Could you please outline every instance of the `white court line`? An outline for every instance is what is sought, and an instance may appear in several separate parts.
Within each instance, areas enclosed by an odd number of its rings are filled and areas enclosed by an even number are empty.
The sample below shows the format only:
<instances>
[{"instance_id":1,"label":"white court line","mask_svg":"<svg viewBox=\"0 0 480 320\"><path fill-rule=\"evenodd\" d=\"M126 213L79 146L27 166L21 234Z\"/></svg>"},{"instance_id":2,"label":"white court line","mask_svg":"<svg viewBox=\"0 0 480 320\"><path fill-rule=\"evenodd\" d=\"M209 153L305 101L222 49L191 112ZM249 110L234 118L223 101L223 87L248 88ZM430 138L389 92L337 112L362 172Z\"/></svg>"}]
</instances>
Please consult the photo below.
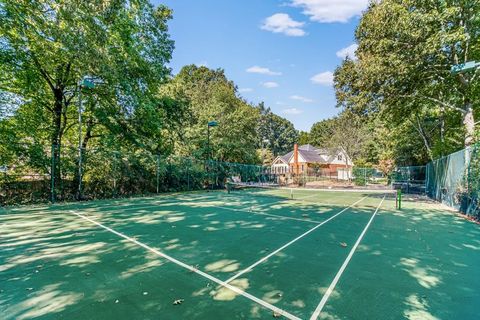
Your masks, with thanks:
<instances>
[{"instance_id":1,"label":"white court line","mask_svg":"<svg viewBox=\"0 0 480 320\"><path fill-rule=\"evenodd\" d=\"M70 210L71 213L100 227L143 248L157 255L170 261L179 266L204 277L242 296L261 305L266 308L271 310L291 320L301 320L301 319L287 312L240 289L216 278L208 274L174 258L137 240L115 230L79 213Z\"/></svg>"},{"instance_id":2,"label":"white court line","mask_svg":"<svg viewBox=\"0 0 480 320\"><path fill-rule=\"evenodd\" d=\"M337 273L334 279L325 293L321 300L319 304L310 318L310 320L316 320L319 316L327 301L335 288L335 287L343 273L350 261L357 248L367 231L370 225L377 214L381 206L384 201L386 196L384 196L380 203L377 207L374 213L367 224L357 240L343 264Z\"/></svg>"},{"instance_id":3,"label":"white court line","mask_svg":"<svg viewBox=\"0 0 480 320\"><path fill-rule=\"evenodd\" d=\"M251 270L258 265L262 263L271 257L289 246L307 235L336 217L357 204L362 201L368 197L363 197L363 198L350 205L350 206L343 209L339 212L321 223L310 229L304 233L292 240L276 250L241 271L224 282L228 283L234 280L240 276Z\"/></svg>"},{"instance_id":4,"label":"white court line","mask_svg":"<svg viewBox=\"0 0 480 320\"><path fill-rule=\"evenodd\" d=\"M303 200L305 199L314 197L319 195L318 193L311 195L305 196L298 198L295 197L295 191L301 191L305 190L312 191L328 191L332 192L333 191L337 191L344 192L344 190L335 190L313 189L308 189L276 188L282 190L295 190L293 199L289 193L288 197L286 196L281 196L273 194L269 195L269 194L262 195L261 193L258 197L274 197L282 199L281 200L270 204L280 204L292 202L305 202L311 204L315 204L321 206L339 206L342 204L336 203L332 203L320 201L315 201ZM252 196L248 194L236 193L233 190L233 195L237 196L238 195L249 198L249 200ZM342 195L342 198L351 198L351 196L346 195ZM386 191L382 191L383 195ZM356 192L359 193L359 191Z\"/></svg>"},{"instance_id":5,"label":"white court line","mask_svg":"<svg viewBox=\"0 0 480 320\"><path fill-rule=\"evenodd\" d=\"M156 200L150 204L146 203L130 203L123 206L116 203L110 204L100 207L94 207L76 208L90 213L97 212L103 214L121 213L126 210L129 211L134 211L147 209L152 208L167 209L172 206L179 206L183 205L188 206L192 203L189 202L195 202L207 200L214 200L218 197L210 196L206 196L204 197L188 199L180 199L168 201L162 201L158 199L154 199ZM104 208L107 207L111 207L112 205L115 209L105 211Z\"/></svg>"},{"instance_id":6,"label":"white court line","mask_svg":"<svg viewBox=\"0 0 480 320\"><path fill-rule=\"evenodd\" d=\"M266 213L255 211L248 211L244 209L238 209L221 206L217 206L217 208L233 211L251 214L256 215L261 215L265 216L276 217L282 220L292 220L310 223L321 223L320 221L310 220L284 216Z\"/></svg>"}]
</instances>

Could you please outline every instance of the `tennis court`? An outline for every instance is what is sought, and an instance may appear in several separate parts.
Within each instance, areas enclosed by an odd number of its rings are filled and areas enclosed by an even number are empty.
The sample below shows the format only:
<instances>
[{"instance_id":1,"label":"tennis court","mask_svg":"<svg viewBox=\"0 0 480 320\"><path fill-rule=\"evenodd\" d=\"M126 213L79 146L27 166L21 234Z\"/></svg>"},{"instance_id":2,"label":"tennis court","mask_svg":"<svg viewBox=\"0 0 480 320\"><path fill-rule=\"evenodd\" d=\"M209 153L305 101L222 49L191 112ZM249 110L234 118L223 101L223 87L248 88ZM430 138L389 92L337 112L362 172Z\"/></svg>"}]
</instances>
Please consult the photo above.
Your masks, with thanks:
<instances>
[{"instance_id":1,"label":"tennis court","mask_svg":"<svg viewBox=\"0 0 480 320\"><path fill-rule=\"evenodd\" d=\"M0 213L0 313L4 319L57 319L61 318L110 319L305 319L472 319L478 317L480 248L480 227L423 198L404 198L402 211L396 209L394 196L387 191L335 191L245 188L245 190L179 193L148 197L65 204L3 208Z\"/></svg>"}]
</instances>

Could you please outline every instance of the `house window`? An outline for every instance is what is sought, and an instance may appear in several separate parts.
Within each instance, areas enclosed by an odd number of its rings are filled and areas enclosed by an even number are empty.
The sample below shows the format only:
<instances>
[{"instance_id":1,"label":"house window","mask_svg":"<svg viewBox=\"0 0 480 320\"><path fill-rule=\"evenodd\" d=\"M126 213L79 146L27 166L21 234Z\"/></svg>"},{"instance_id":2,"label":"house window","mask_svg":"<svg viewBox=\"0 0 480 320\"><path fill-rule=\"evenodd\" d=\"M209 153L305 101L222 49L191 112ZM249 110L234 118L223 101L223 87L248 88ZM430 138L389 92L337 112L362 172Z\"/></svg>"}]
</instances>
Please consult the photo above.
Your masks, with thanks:
<instances>
[{"instance_id":1,"label":"house window","mask_svg":"<svg viewBox=\"0 0 480 320\"><path fill-rule=\"evenodd\" d=\"M304 170L304 165L302 163L301 169L303 173Z\"/></svg>"},{"instance_id":2,"label":"house window","mask_svg":"<svg viewBox=\"0 0 480 320\"><path fill-rule=\"evenodd\" d=\"M340 162L341 161L343 160L343 157L340 153L337 158Z\"/></svg>"}]
</instances>

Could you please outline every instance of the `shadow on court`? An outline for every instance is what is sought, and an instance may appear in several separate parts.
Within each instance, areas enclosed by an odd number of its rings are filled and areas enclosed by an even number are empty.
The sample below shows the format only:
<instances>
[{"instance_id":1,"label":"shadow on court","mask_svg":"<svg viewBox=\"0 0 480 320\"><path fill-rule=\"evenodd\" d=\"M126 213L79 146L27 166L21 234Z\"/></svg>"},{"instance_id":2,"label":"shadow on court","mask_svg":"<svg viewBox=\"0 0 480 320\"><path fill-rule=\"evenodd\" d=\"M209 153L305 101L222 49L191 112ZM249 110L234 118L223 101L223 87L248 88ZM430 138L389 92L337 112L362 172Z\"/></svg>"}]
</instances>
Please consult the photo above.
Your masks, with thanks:
<instances>
[{"instance_id":1,"label":"shadow on court","mask_svg":"<svg viewBox=\"0 0 480 320\"><path fill-rule=\"evenodd\" d=\"M362 198L362 194L327 194L310 201L290 200L275 196L254 196L209 192L152 197L43 206L9 208L0 214L0 313L8 319L43 319L74 318L80 314L82 318L125 319L139 318L146 319L216 319L220 318L247 319L272 319L272 311L261 305L159 256L144 248L73 214L78 213L223 281L234 278L230 284L301 318L309 318L380 201L377 195L371 196L337 216L340 211ZM480 230L478 226L463 220L431 203L405 202L405 210L395 212L393 199L388 199L374 220L321 314L320 318L343 319L388 318L469 318L479 310L473 301L478 301L480 283L475 270L480 264ZM275 254L271 253L322 223L321 226L290 244ZM248 271L248 267L265 257L269 257Z\"/></svg>"}]
</instances>

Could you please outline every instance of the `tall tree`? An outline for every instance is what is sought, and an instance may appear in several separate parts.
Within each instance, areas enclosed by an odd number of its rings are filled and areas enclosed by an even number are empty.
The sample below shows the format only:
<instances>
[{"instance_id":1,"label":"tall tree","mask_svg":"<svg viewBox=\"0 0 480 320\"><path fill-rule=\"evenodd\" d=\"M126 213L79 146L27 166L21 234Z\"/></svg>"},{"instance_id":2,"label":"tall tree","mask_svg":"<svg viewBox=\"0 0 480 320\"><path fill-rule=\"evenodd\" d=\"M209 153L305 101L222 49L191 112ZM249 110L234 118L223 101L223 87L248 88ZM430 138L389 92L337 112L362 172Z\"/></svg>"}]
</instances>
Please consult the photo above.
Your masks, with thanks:
<instances>
[{"instance_id":1,"label":"tall tree","mask_svg":"<svg viewBox=\"0 0 480 320\"><path fill-rule=\"evenodd\" d=\"M287 153L293 149L293 145L298 142L299 136L298 132L290 121L275 114L268 108L266 108L262 102L258 107L261 116L259 122L257 129L259 138L259 148L264 141L268 141L268 147L275 156L281 155Z\"/></svg>"},{"instance_id":2,"label":"tall tree","mask_svg":"<svg viewBox=\"0 0 480 320\"><path fill-rule=\"evenodd\" d=\"M299 132L298 143L301 145L309 144L310 142L310 136L309 132L301 131Z\"/></svg>"},{"instance_id":3,"label":"tall tree","mask_svg":"<svg viewBox=\"0 0 480 320\"><path fill-rule=\"evenodd\" d=\"M332 118L330 119L326 119L318 122L313 125L309 134L309 143L317 147L323 148L329 145L329 142L335 130L336 122L336 118Z\"/></svg>"},{"instance_id":4,"label":"tall tree","mask_svg":"<svg viewBox=\"0 0 480 320\"><path fill-rule=\"evenodd\" d=\"M44 114L49 123L36 126L48 133L50 142L54 147L54 164L53 172L57 182L60 175L60 147L67 132L75 128L76 108L82 81L86 76L96 83L95 89L83 93L91 96L86 111L85 144L92 135L91 130L93 125L103 122L103 127L119 135L128 135L133 142L138 135L145 137L154 130L158 133L161 128L147 127L153 122L146 120L163 118L168 110L158 99L156 95L159 85L165 81L170 71L166 66L173 49L173 43L169 38L166 24L172 12L164 6L153 7L148 0L84 1L79 0L53 1L1 0L0 8L0 90L18 96L25 101L21 108ZM141 123L146 124L141 128L136 125ZM154 125L160 125L162 121L156 121Z\"/></svg>"},{"instance_id":5,"label":"tall tree","mask_svg":"<svg viewBox=\"0 0 480 320\"><path fill-rule=\"evenodd\" d=\"M356 32L356 36L359 46L357 51L358 61L346 60L335 74L335 85L339 104L361 113L377 113L389 120L399 123L408 122L423 142L427 153L432 153L432 149L441 150L428 141L431 135L428 131L432 119L437 132L434 142L441 140L443 145L448 144L447 127L453 124L458 115L462 118L463 146L471 145L474 140L475 130L475 119L478 115L479 103L477 99L480 85L478 81L480 74L479 69L457 74L451 72L452 66L480 59L480 23L478 16L480 5L479 1L429 1L407 0L383 0L372 2L363 16Z\"/></svg>"},{"instance_id":6,"label":"tall tree","mask_svg":"<svg viewBox=\"0 0 480 320\"><path fill-rule=\"evenodd\" d=\"M175 97L176 101L182 101L188 106L187 117L180 131L173 142L178 153L188 155L195 155L200 158L207 158L212 156L215 160L248 163L254 163L259 161L256 151L258 142L256 129L259 118L259 111L238 97L234 83L226 78L224 71L220 69L214 70L204 67L198 67L194 65L184 67L174 79L160 91L163 96ZM207 145L207 123L214 120L218 122L218 126L210 129L210 145Z\"/></svg>"},{"instance_id":7,"label":"tall tree","mask_svg":"<svg viewBox=\"0 0 480 320\"><path fill-rule=\"evenodd\" d=\"M330 138L327 147L334 149L341 148L353 162L363 155L365 149L365 145L369 138L369 132L368 128L365 124L365 121L361 117L350 111L346 110L339 115L336 119L333 134ZM347 166L352 164L347 162Z\"/></svg>"}]
</instances>

